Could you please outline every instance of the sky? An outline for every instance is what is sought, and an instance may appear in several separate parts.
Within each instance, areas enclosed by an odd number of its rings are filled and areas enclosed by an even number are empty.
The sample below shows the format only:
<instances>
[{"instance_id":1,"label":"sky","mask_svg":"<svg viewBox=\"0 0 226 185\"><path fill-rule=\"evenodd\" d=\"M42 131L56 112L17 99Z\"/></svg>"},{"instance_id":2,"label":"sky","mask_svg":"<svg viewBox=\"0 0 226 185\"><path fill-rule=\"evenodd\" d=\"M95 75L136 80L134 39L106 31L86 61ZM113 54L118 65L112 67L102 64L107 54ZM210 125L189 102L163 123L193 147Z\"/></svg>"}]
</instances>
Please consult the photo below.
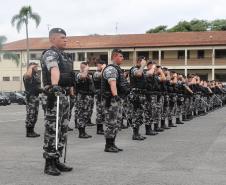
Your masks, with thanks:
<instances>
[{"instance_id":1,"label":"sky","mask_svg":"<svg viewBox=\"0 0 226 185\"><path fill-rule=\"evenodd\" d=\"M226 19L226 0L142 0L0 0L0 35L6 36L9 42L25 38L25 27L18 33L15 27L12 27L10 22L12 17L19 12L22 6L30 5L34 12L38 13L41 17L41 23L37 29L32 19L29 23L29 37L48 37L48 28L60 27L66 30L68 36L74 36L79 35L102 34L108 35L111 34L121 34L144 33L149 29L159 25L166 25L171 27L181 20L191 20L195 18L208 20L221 19Z\"/></svg>"}]
</instances>

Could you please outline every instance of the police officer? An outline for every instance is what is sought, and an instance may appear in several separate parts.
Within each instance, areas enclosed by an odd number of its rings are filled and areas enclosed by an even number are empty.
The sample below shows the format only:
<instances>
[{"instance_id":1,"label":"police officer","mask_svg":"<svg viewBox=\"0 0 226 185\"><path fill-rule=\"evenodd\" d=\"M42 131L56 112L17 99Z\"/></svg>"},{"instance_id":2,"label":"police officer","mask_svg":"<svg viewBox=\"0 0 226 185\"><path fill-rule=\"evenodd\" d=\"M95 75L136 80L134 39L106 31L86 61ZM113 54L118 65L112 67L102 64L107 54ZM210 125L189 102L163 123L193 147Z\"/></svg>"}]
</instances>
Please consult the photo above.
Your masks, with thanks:
<instances>
[{"instance_id":1,"label":"police officer","mask_svg":"<svg viewBox=\"0 0 226 185\"><path fill-rule=\"evenodd\" d=\"M76 84L77 100L78 118L78 122L79 138L88 139L86 138L91 138L92 136L87 134L85 130L85 129L89 123L92 114L93 104L92 106L94 95L94 86L92 76L93 75L89 74L89 66L87 62L82 62L80 65L80 72L76 75L75 80Z\"/></svg>"},{"instance_id":2,"label":"police officer","mask_svg":"<svg viewBox=\"0 0 226 185\"><path fill-rule=\"evenodd\" d=\"M133 111L132 116L133 114L132 122L133 134L132 139L135 140L141 140L139 141L146 139L146 137L141 136L139 133L139 129L140 127L143 123L144 116L143 112L144 108L144 103L146 100L145 90L146 88L145 76L144 69L146 65L146 60L142 56L137 58L137 64L131 68L129 73L130 79L130 84L133 96L132 101L133 107Z\"/></svg>"},{"instance_id":3,"label":"police officer","mask_svg":"<svg viewBox=\"0 0 226 185\"><path fill-rule=\"evenodd\" d=\"M59 158L62 157L64 147L66 142L67 136L67 132L69 121L69 113L70 109L69 104L69 93L72 86L72 76L73 64L67 54L62 51L66 46L67 41L66 37L66 33L63 29L59 28L52 28L49 33L49 38L51 46L48 50L44 51L41 58L44 89L47 96L47 109L45 117L45 122L44 145L43 147L44 151L43 156L46 161L44 171L45 174L57 176L61 174L61 172L67 172L73 169L60 162ZM57 96L59 96L59 125L58 139L56 142L56 126Z\"/></svg>"},{"instance_id":4,"label":"police officer","mask_svg":"<svg viewBox=\"0 0 226 185\"><path fill-rule=\"evenodd\" d=\"M40 77L38 73L38 63L32 62L30 62L27 71L24 75L23 78L25 90L26 98L26 121L25 121L27 133L26 131L26 137L39 137L40 135L41 134L37 134L34 130L35 125L37 121L39 108L39 93L43 92L42 91L41 86L41 82Z\"/></svg>"},{"instance_id":5,"label":"police officer","mask_svg":"<svg viewBox=\"0 0 226 185\"><path fill-rule=\"evenodd\" d=\"M103 71L106 66L105 62L101 60L98 60L96 66L97 66L97 70L94 72L93 76L93 80L95 88L95 92L96 106L96 119L97 131L96 133L100 135L104 135L103 125L104 121L103 103L102 100L101 84L101 80L102 74Z\"/></svg>"},{"instance_id":6,"label":"police officer","mask_svg":"<svg viewBox=\"0 0 226 185\"><path fill-rule=\"evenodd\" d=\"M116 153L123 150L115 146L115 141L117 133L120 127L119 120L123 119L122 118L120 113L121 99L122 98L129 94L129 85L127 81L124 76L123 72L120 66L123 62L123 56L122 51L118 49L114 49L112 52L111 60L112 58L112 64L109 64L104 70L102 76L102 83L101 81L103 95L103 99L105 115L105 124L106 128L105 133L106 143L105 148L105 152L112 152Z\"/></svg>"}]
</instances>

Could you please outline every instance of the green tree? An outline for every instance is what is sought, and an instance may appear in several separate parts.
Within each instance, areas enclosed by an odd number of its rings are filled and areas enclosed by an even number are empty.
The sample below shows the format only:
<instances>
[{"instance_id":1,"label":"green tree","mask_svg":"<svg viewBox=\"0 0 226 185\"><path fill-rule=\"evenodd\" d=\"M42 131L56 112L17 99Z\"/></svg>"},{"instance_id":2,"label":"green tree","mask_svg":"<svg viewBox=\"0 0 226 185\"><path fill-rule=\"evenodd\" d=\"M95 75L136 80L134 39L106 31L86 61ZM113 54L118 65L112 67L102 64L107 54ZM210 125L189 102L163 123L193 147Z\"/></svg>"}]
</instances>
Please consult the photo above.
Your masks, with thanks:
<instances>
[{"instance_id":1,"label":"green tree","mask_svg":"<svg viewBox=\"0 0 226 185\"><path fill-rule=\"evenodd\" d=\"M226 19L219 19L211 21L210 25L210 29L213 31L222 31L226 30Z\"/></svg>"},{"instance_id":2,"label":"green tree","mask_svg":"<svg viewBox=\"0 0 226 185\"><path fill-rule=\"evenodd\" d=\"M37 13L33 12L31 6L23 6L20 10L18 14L14 15L11 20L12 27L16 25L17 30L19 33L21 29L24 24L25 24L26 30L26 39L27 57L27 67L29 63L29 57L30 59L29 52L29 37L28 33L29 33L28 29L29 19L34 20L36 24L36 27L38 27L40 23L41 19L41 18Z\"/></svg>"},{"instance_id":3,"label":"green tree","mask_svg":"<svg viewBox=\"0 0 226 185\"><path fill-rule=\"evenodd\" d=\"M1 61L1 56L3 56L3 58L8 59L13 59L11 60L15 62L18 67L19 64L19 59L18 55L17 55L14 53L6 51L2 51L3 45L6 41L8 39L4 36L0 36L0 59Z\"/></svg>"},{"instance_id":4,"label":"green tree","mask_svg":"<svg viewBox=\"0 0 226 185\"><path fill-rule=\"evenodd\" d=\"M169 32L187 32L192 31L191 28L190 22L186 21L180 21L178 24L167 30Z\"/></svg>"},{"instance_id":5,"label":"green tree","mask_svg":"<svg viewBox=\"0 0 226 185\"><path fill-rule=\"evenodd\" d=\"M146 33L153 33L166 32L167 30L167 26L165 25L161 25L159 26L158 26L147 31Z\"/></svg>"}]
</instances>

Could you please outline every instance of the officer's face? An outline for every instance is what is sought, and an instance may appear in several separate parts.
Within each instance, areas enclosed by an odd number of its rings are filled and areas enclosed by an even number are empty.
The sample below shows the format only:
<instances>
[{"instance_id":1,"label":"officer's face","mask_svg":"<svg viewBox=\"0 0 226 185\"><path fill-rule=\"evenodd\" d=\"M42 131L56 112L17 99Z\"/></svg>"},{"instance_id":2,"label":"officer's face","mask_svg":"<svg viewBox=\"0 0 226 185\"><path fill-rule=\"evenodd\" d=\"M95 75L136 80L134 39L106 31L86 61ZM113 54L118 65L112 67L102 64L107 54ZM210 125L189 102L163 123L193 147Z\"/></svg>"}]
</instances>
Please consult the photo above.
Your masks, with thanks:
<instances>
[{"instance_id":1,"label":"officer's face","mask_svg":"<svg viewBox=\"0 0 226 185\"><path fill-rule=\"evenodd\" d=\"M120 53L118 53L113 56L113 61L118 65L122 64L123 60L124 59L122 54Z\"/></svg>"},{"instance_id":2,"label":"officer's face","mask_svg":"<svg viewBox=\"0 0 226 185\"><path fill-rule=\"evenodd\" d=\"M50 42L56 47L60 49L62 49L66 48L67 40L66 36L63 34L60 33L57 33L53 34L50 38Z\"/></svg>"}]
</instances>

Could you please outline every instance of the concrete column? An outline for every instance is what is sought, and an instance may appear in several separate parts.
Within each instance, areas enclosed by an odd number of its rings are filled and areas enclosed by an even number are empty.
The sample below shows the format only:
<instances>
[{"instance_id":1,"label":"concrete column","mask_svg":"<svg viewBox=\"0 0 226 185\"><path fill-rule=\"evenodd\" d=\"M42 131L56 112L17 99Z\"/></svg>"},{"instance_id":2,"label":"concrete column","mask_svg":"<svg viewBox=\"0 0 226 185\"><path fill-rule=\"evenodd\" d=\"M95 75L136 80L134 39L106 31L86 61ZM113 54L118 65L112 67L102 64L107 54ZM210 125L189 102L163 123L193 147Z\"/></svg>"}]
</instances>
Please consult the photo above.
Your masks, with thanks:
<instances>
[{"instance_id":1,"label":"concrete column","mask_svg":"<svg viewBox=\"0 0 226 185\"><path fill-rule=\"evenodd\" d=\"M213 47L212 52L212 64L214 67L215 63L215 49Z\"/></svg>"},{"instance_id":2,"label":"concrete column","mask_svg":"<svg viewBox=\"0 0 226 185\"><path fill-rule=\"evenodd\" d=\"M187 49L185 49L185 62L184 60L185 64L184 62L185 66L187 66Z\"/></svg>"},{"instance_id":3,"label":"concrete column","mask_svg":"<svg viewBox=\"0 0 226 185\"><path fill-rule=\"evenodd\" d=\"M133 55L133 65L135 65L136 64L137 56L136 50L134 48Z\"/></svg>"},{"instance_id":4,"label":"concrete column","mask_svg":"<svg viewBox=\"0 0 226 185\"><path fill-rule=\"evenodd\" d=\"M184 72L185 76L187 76L187 69L186 67Z\"/></svg>"},{"instance_id":5,"label":"concrete column","mask_svg":"<svg viewBox=\"0 0 226 185\"><path fill-rule=\"evenodd\" d=\"M87 61L87 52L85 52L85 61Z\"/></svg>"},{"instance_id":6,"label":"concrete column","mask_svg":"<svg viewBox=\"0 0 226 185\"><path fill-rule=\"evenodd\" d=\"M162 59L161 54L161 50L159 50L158 54L159 52L159 65L161 65L161 57Z\"/></svg>"},{"instance_id":7,"label":"concrete column","mask_svg":"<svg viewBox=\"0 0 226 185\"><path fill-rule=\"evenodd\" d=\"M212 80L216 79L215 78L215 68L212 68Z\"/></svg>"},{"instance_id":8,"label":"concrete column","mask_svg":"<svg viewBox=\"0 0 226 185\"><path fill-rule=\"evenodd\" d=\"M108 53L108 64L112 64L111 57L111 50L109 48Z\"/></svg>"}]
</instances>

